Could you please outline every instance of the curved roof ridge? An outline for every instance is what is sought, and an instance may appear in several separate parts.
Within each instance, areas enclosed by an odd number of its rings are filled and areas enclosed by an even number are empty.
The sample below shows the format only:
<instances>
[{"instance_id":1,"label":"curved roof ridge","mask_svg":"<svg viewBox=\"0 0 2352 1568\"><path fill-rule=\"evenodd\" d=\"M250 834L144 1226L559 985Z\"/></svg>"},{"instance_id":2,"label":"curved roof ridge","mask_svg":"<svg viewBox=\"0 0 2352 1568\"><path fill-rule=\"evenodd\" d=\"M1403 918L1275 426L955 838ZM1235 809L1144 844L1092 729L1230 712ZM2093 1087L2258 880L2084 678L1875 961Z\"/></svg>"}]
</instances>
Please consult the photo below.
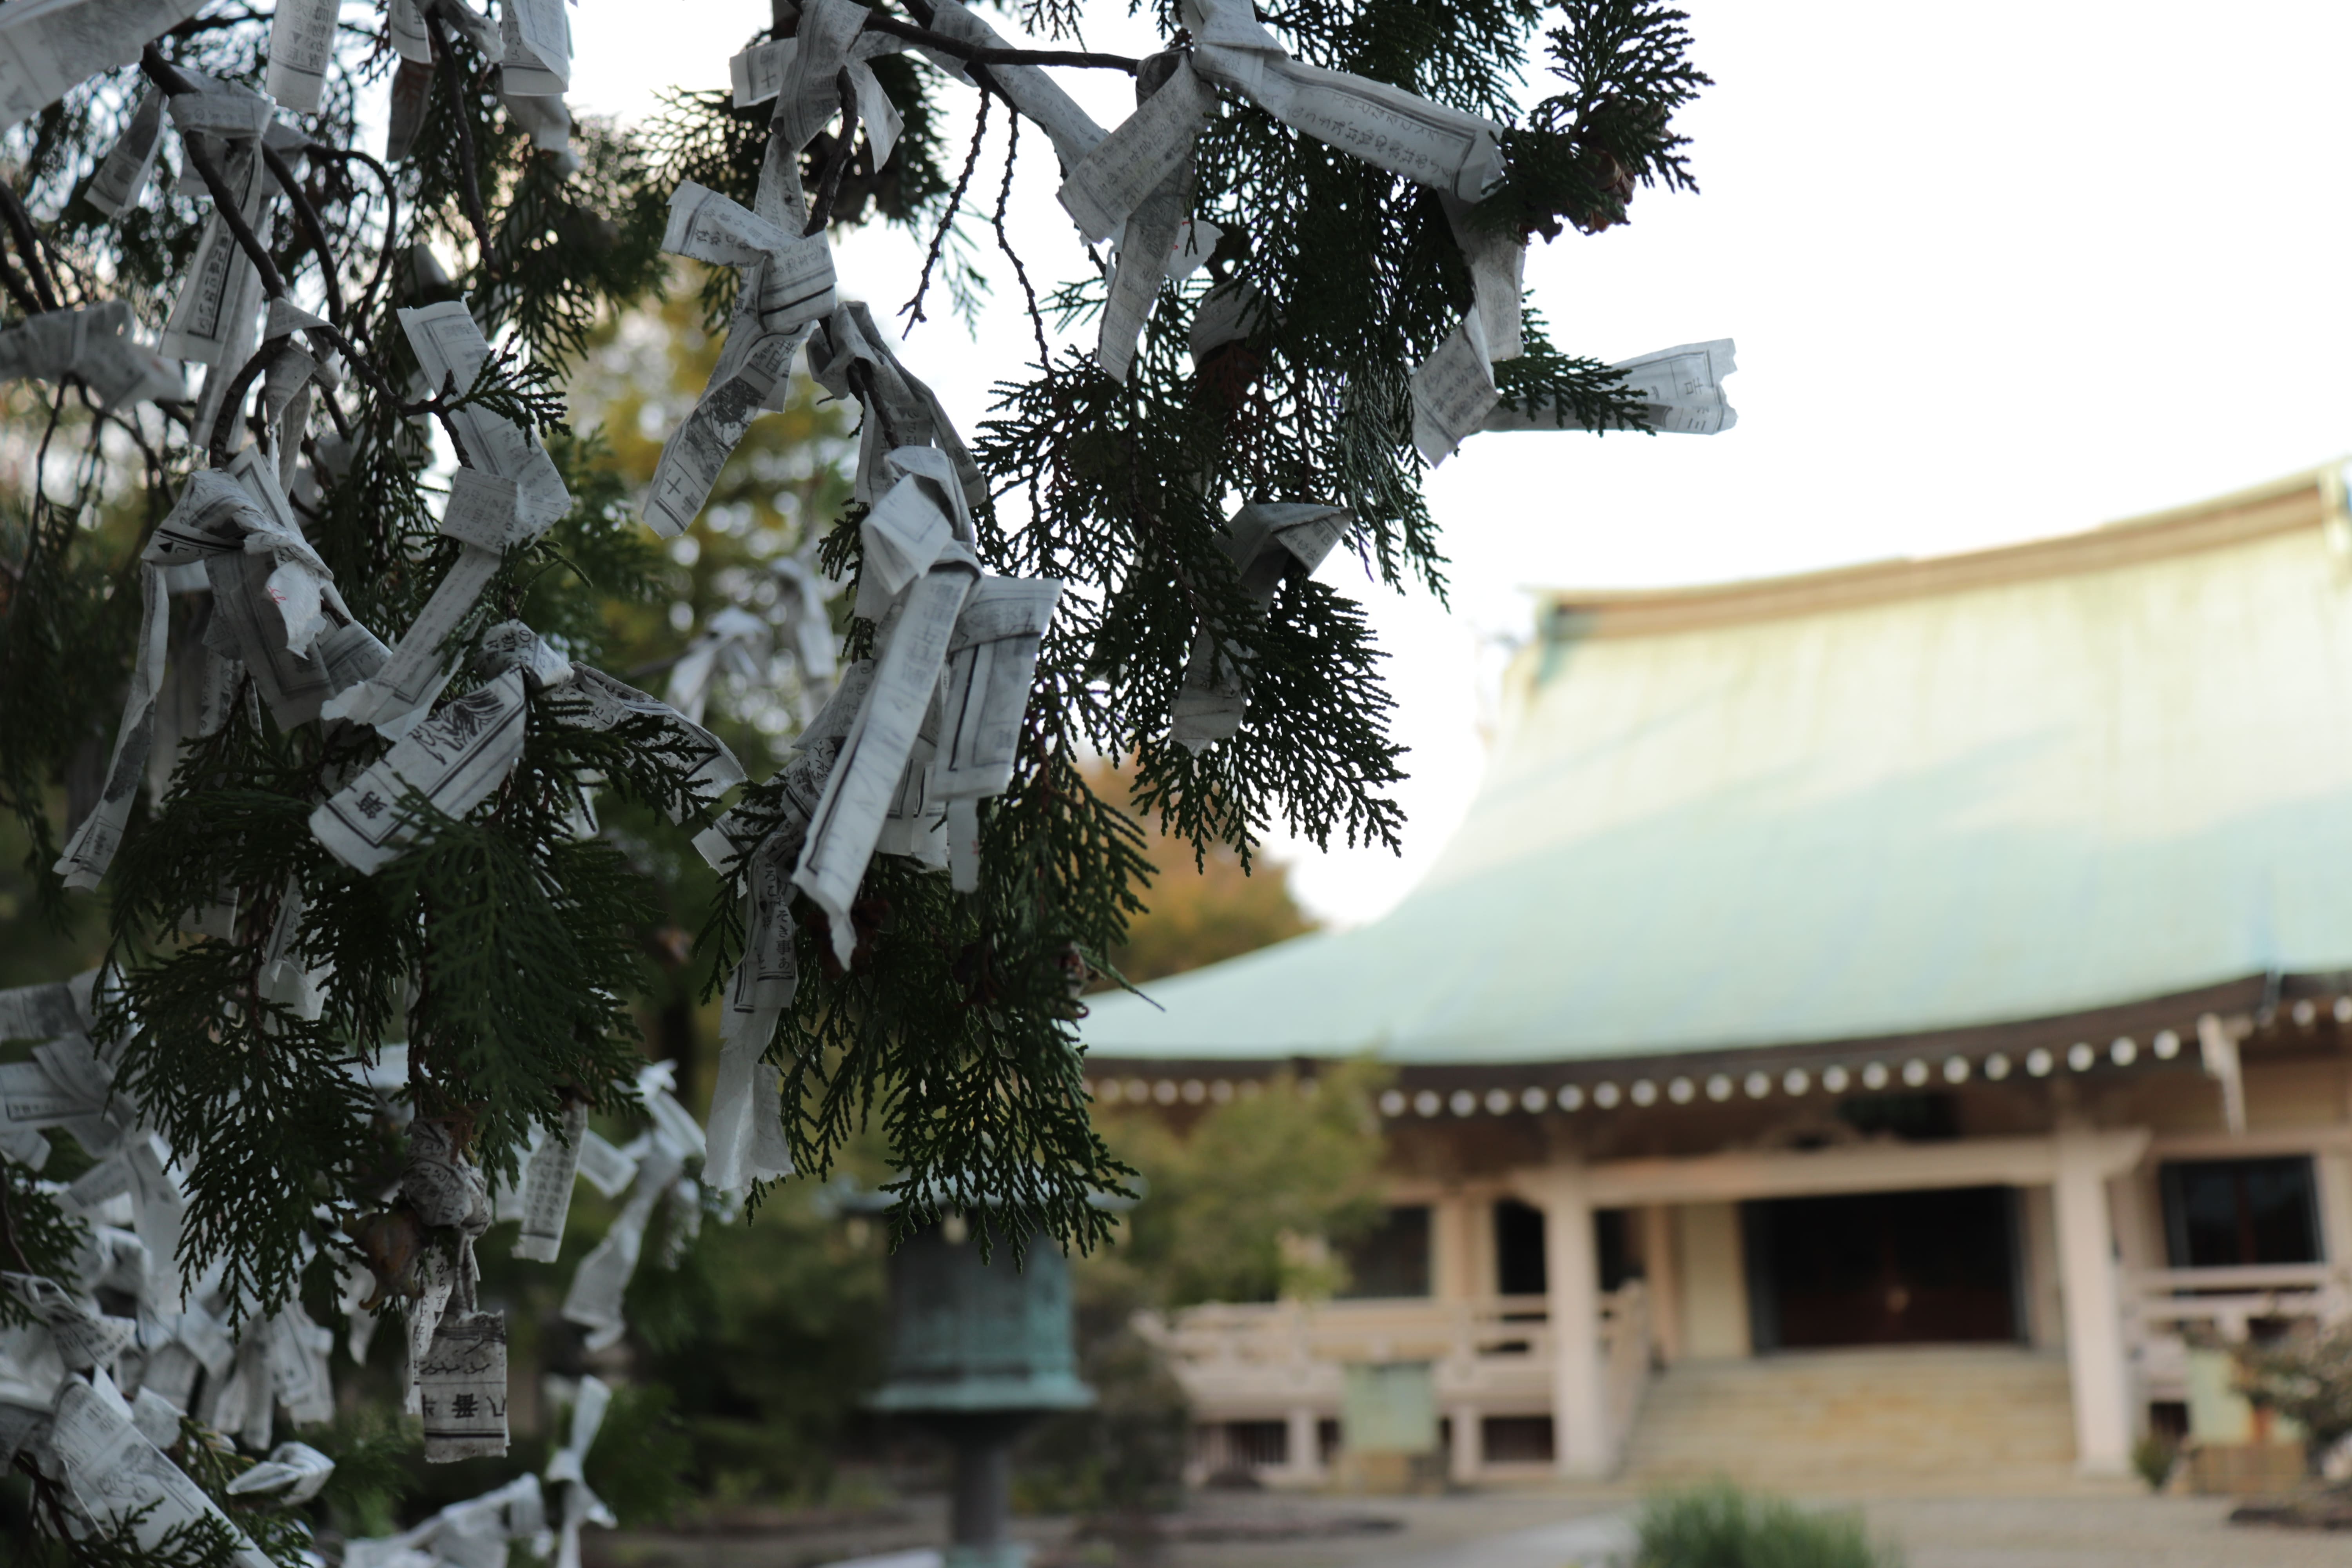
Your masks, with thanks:
<instances>
[{"instance_id":1,"label":"curved roof ridge","mask_svg":"<svg viewBox=\"0 0 2352 1568\"><path fill-rule=\"evenodd\" d=\"M1714 588L1577 602L1514 662L1486 779L1467 815L1419 886L1378 921L1290 942L1152 985L1153 999L1105 997L1080 1029L1089 1048L1111 1058L1241 1060L1373 1053L1398 1064L1570 1064L1759 1050L1845 1050L1857 1041L1992 1031L2146 1004L2256 976L2352 973L2352 906L2341 886L2352 856L2352 554L2342 469L2330 466L2224 498L2093 531L1959 556Z\"/></svg>"},{"instance_id":2,"label":"curved roof ridge","mask_svg":"<svg viewBox=\"0 0 2352 1568\"><path fill-rule=\"evenodd\" d=\"M1792 574L1706 584L1630 590L1548 590L1541 593L1548 634L1576 638L1646 637L1822 613L2052 577L2093 573L2229 545L2302 528L2320 527L2346 514L2346 465L2332 463L2217 498L2096 526L2088 530L1944 555L1894 558Z\"/></svg>"}]
</instances>

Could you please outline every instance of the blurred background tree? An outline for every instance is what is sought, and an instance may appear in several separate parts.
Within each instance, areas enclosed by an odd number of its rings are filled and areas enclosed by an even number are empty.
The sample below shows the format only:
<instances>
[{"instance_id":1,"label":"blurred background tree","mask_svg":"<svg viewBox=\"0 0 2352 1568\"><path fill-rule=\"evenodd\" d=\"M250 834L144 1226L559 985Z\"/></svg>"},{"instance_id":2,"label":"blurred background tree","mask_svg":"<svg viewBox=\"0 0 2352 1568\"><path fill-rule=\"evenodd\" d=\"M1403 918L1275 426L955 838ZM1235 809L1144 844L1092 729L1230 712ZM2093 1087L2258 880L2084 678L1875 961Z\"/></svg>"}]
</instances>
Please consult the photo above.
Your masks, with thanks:
<instances>
[{"instance_id":1,"label":"blurred background tree","mask_svg":"<svg viewBox=\"0 0 2352 1568\"><path fill-rule=\"evenodd\" d=\"M667 542L661 595L637 602L606 601L606 629L618 651L616 674L679 703L693 695L674 683L690 649L735 629L712 660L701 719L728 742L755 781L772 775L792 737L829 692L838 629L820 594L830 585L814 571L815 542L848 503L855 445L843 413L799 374L785 410L756 419L715 483L710 502L684 534ZM568 390L575 424L602 431L604 464L635 498L651 484L666 433L677 428L705 386L723 341L706 331L698 300L704 268L681 261L666 296L601 326ZM716 1012L698 1002L706 974L689 963L694 931L718 893L718 877L642 807L606 818L659 890L659 914L643 929L644 948L661 976L646 1033L656 1056L676 1063L679 1099L700 1113L709 1090L699 1065L713 1054Z\"/></svg>"},{"instance_id":2,"label":"blurred background tree","mask_svg":"<svg viewBox=\"0 0 2352 1568\"><path fill-rule=\"evenodd\" d=\"M627 1338L593 1354L559 1314L565 1282L619 1207L583 1189L554 1269L514 1264L496 1230L483 1247L484 1293L506 1310L511 1328L519 1453L553 1442L575 1379L590 1372L624 1387L597 1451L635 1455L615 1504L638 1521L665 1517L690 1500L703 1509L837 1505L872 1500L869 1472L897 1437L860 1404L882 1378L885 1236L872 1221L835 1215L825 1190L792 1183L767 1196L755 1224L699 1223L658 1214L626 1300ZM1344 1239L1368 1222L1378 1142L1360 1072L1304 1086L1286 1080L1180 1127L1132 1113L1113 1118L1111 1137L1150 1189L1112 1248L1078 1262L1083 1372L1103 1395L1098 1409L1041 1428L1024 1456L1024 1501L1086 1511L1167 1505L1178 1497L1191 1426L1180 1388L1130 1322L1137 1310L1332 1289L1298 1237ZM801 377L784 412L754 422L692 528L669 543L648 595L604 603L615 673L679 702L679 670L724 627L739 633L712 664L700 718L730 742L754 778L767 776L828 688L829 668L804 663L799 637L815 541L847 504L855 440L842 410ZM576 424L602 431L596 461L634 497L650 483L663 441L702 390L722 342L702 331L699 268L682 263L662 299L600 326L568 390ZM1181 973L1313 930L1287 887L1287 867L1218 846L1197 864L1190 844L1161 833L1152 841L1153 879L1117 963L1137 984ZM674 1062L682 1101L703 1111L718 1039L716 1007L700 1000L704 973L688 962L692 923L718 891L709 868L633 809L604 802L603 821L654 884L657 911L642 931L646 957L662 977L643 1022L650 1053ZM462 1464L408 1478L403 1515L483 1491L499 1477ZM871 1188L889 1178L877 1146L853 1149L844 1174ZM362 1390L395 1375L398 1347L379 1334ZM1124 802L1123 777L1104 762L1089 783ZM617 1144L640 1129L602 1118L598 1129ZM827 604L820 647L832 646L839 625Z\"/></svg>"},{"instance_id":3,"label":"blurred background tree","mask_svg":"<svg viewBox=\"0 0 2352 1568\"><path fill-rule=\"evenodd\" d=\"M582 1189L556 1268L515 1264L502 1226L481 1247L485 1299L505 1309L512 1337L517 1445L510 1458L419 1469L398 1461L398 1427L362 1412L394 1397L398 1336L377 1333L363 1373L342 1381L344 1486L333 1510L346 1533L374 1534L545 1462L578 1376L593 1372L620 1390L593 1458L597 1489L631 1523L673 1517L680 1507L836 1505L875 1496L857 1470L884 1454L892 1436L860 1403L882 1377L885 1237L873 1222L834 1215L823 1189L790 1183L762 1204L757 1224L703 1224L690 1236L674 1213L657 1215L627 1300L628 1339L592 1356L559 1314L564 1285L619 1207ZM1130 1321L1138 1310L1330 1292L1342 1279L1331 1252L1377 1217L1371 1176L1380 1153L1368 1069L1303 1084L1288 1079L1181 1123L1129 1110L1104 1117L1115 1150L1145 1174L1149 1195L1126 1219L1116 1245L1077 1263L1083 1373L1103 1396L1098 1408L1042 1426L1024 1451L1022 1495L1027 1506L1096 1512L1171 1505L1178 1499L1191 1427L1180 1387ZM714 664L702 716L758 778L767 776L828 685L803 664L796 633L815 540L847 504L855 437L841 409L802 377L784 412L754 422L691 530L669 544L648 593L603 605L614 673L657 693L716 625L747 615L766 629L738 638ZM699 268L682 263L667 296L599 327L569 389L576 427L602 431L593 459L634 498L650 483L662 442L705 385L721 342L702 331ZM1280 863L1216 846L1197 862L1190 842L1154 832L1148 905L1112 959L1131 983L1145 984L1314 930ZM704 1111L719 1031L689 952L692 925L718 890L709 868L635 809L604 801L600 812L658 894L643 947L661 983L643 1021L650 1053L675 1063L681 1100ZM0 984L22 983L97 963L106 934L97 898L75 892L45 910L15 821L0 821ZM94 510L89 525L134 550L142 524L125 501ZM857 1147L844 1170L870 1187L889 1176L877 1148ZM1089 771L1096 790L1126 804L1125 777L1105 761ZM0 388L0 417L27 413L30 389ZM624 1120L598 1118L599 1131L621 1144L640 1130ZM98 726L90 743L92 791L110 738ZM823 646L837 635L828 605Z\"/></svg>"},{"instance_id":4,"label":"blurred background tree","mask_svg":"<svg viewBox=\"0 0 2352 1568\"><path fill-rule=\"evenodd\" d=\"M1087 784L1100 797L1118 802L1145 826L1151 880L1142 895L1149 910L1129 923L1127 941L1108 954L1122 976L1138 985L1245 953L1315 929L1317 924L1297 904L1288 886L1288 866L1260 856L1245 867L1238 851L1221 842L1197 854L1190 839L1174 835L1134 802L1128 777L1104 761L1087 770ZM1105 976L1096 989L1116 984Z\"/></svg>"},{"instance_id":5,"label":"blurred background tree","mask_svg":"<svg viewBox=\"0 0 2352 1568\"><path fill-rule=\"evenodd\" d=\"M557 1436L570 1388L583 1373L646 1385L617 1399L597 1449L632 1456L615 1510L659 1519L690 1497L726 1506L755 1496L772 1505L829 1501L840 1455L871 1451L853 1432L874 1426L857 1402L880 1378L883 1237L867 1224L834 1220L821 1187L792 1182L769 1194L752 1225L666 1210L656 1215L625 1304L630 1332L619 1345L591 1354L559 1311L571 1276L620 1206L581 1190L556 1268L515 1264L506 1254L503 1226L483 1247L484 1290L508 1310L518 1422L542 1448ZM772 773L795 733L829 692L838 627L814 570L814 542L848 504L855 438L840 408L801 375L783 412L756 419L716 482L709 507L666 551L652 594L604 605L615 673L682 706L725 739L755 780ZM635 499L649 487L666 434L682 420L707 383L722 342L703 331L700 267L681 262L666 296L600 325L568 389L575 426L601 429L600 463ZM694 927L719 892L716 876L644 809L603 802L602 821L653 884L656 911L641 931L646 958L658 974L643 1022L649 1054L675 1064L679 1100L704 1115L718 1042L717 1006L701 999L706 973L689 961ZM425 1477L432 1505L479 1493L499 1477L457 1465ZM843 1174L876 1185L887 1169L867 1140L848 1152ZM692 689L691 659L718 644L705 683ZM599 1118L599 1131L623 1144L641 1129ZM389 1376L398 1347L373 1357Z\"/></svg>"},{"instance_id":6,"label":"blurred background tree","mask_svg":"<svg viewBox=\"0 0 2352 1568\"><path fill-rule=\"evenodd\" d=\"M88 626L63 619L75 608L62 605L52 616L13 616L26 552L25 482L33 472L50 411L43 389L28 381L0 383L0 638L38 637L75 650L75 658L45 662L63 679L0 682L0 727L37 727L65 716L86 731L61 777L5 781L45 795L54 817L79 822L99 797L113 738L110 731L138 620L137 595L105 595ZM25 824L15 813L0 812L0 988L32 984L89 968L98 962L107 942L101 903L93 893L62 889L33 870L55 856L55 846L38 858ZM72 563L79 572L103 582L137 553L147 521L143 496L134 488L100 479L94 503L78 520L97 548ZM46 470L62 476L90 436L87 411L68 406L47 445ZM0 646L0 665L11 650Z\"/></svg>"},{"instance_id":7,"label":"blurred background tree","mask_svg":"<svg viewBox=\"0 0 2352 1568\"><path fill-rule=\"evenodd\" d=\"M1206 1302L1326 1297L1347 1284L1346 1247L1375 1226L1381 1214L1377 1174L1384 1144L1373 1100L1389 1072L1366 1060L1309 1079L1284 1073L1190 1117L1139 1106L1096 1110L1112 1151L1143 1173L1143 1198L1124 1217L1112 1246L1074 1261L1081 1372L1099 1394L1097 1406L1045 1422L1023 1447L1018 1498L1040 1511L1117 1514L1172 1507L1180 1500L1192 1425L1184 1394L1137 1316ZM1229 943L1255 927L1244 922L1229 931L1204 921L1200 928L1209 944ZM1174 919L1192 922L1202 902L1178 898ZM1161 909L1158 896L1135 928L1146 939ZM1209 878L1186 867L1168 878L1178 889ZM1263 865L1251 882L1270 881Z\"/></svg>"}]
</instances>

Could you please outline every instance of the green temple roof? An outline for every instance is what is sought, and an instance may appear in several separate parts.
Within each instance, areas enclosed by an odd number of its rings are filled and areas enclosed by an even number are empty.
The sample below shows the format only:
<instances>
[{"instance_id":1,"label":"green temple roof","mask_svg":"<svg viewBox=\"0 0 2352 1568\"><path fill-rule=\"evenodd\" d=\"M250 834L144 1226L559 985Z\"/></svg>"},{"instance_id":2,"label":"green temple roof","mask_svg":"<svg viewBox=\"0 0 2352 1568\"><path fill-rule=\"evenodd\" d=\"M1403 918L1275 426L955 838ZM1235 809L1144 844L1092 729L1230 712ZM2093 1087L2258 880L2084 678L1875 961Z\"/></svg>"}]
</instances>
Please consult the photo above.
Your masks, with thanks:
<instances>
[{"instance_id":1,"label":"green temple roof","mask_svg":"<svg viewBox=\"0 0 2352 1568\"><path fill-rule=\"evenodd\" d=\"M2340 470L2331 468L2192 508L2000 550L1680 591L1551 595L1533 642L1511 666L1486 778L1466 819L1425 879L1387 917L1354 930L1310 935L1147 987L1150 999L1097 997L1082 1037L1098 1057L1217 1062L1371 1054L1405 1066L1565 1062L1854 1040L2079 1015L2254 977L2352 971L2352 531Z\"/></svg>"}]
</instances>

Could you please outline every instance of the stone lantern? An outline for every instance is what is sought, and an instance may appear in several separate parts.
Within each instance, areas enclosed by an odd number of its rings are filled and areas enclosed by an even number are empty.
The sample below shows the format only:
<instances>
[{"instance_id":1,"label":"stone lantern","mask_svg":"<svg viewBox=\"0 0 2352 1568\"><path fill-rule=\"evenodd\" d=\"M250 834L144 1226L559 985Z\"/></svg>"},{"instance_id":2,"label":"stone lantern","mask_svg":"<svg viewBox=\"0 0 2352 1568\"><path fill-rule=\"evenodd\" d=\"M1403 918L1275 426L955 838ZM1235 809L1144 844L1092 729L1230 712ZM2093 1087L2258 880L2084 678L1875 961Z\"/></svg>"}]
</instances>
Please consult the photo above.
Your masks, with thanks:
<instances>
[{"instance_id":1,"label":"stone lantern","mask_svg":"<svg viewBox=\"0 0 2352 1568\"><path fill-rule=\"evenodd\" d=\"M867 1402L876 1410L915 1417L950 1441L955 1453L951 1540L945 1568L1020 1568L1027 1553L1005 1538L1012 1441L1022 1426L1041 1414L1090 1406L1096 1394L1076 1377L1070 1274L1066 1258L1049 1240L1033 1237L1022 1265L1016 1266L1010 1239L998 1231L987 1263L960 1215L908 1237L891 1255L888 1270L890 1328L885 1386Z\"/></svg>"}]
</instances>

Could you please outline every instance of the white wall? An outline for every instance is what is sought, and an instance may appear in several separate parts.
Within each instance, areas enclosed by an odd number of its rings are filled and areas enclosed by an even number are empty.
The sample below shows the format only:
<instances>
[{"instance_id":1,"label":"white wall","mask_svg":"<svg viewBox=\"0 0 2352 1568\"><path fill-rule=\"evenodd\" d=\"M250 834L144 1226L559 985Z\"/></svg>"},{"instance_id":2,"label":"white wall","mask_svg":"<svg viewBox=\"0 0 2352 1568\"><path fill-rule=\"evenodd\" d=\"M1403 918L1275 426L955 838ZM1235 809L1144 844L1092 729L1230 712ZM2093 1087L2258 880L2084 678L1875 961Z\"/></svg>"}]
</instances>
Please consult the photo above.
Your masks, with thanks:
<instances>
[{"instance_id":1,"label":"white wall","mask_svg":"<svg viewBox=\"0 0 2352 1568\"><path fill-rule=\"evenodd\" d=\"M1746 1357L1751 1353L1750 1327L1743 1245L1737 1205L1729 1201L1680 1205L1677 1253L1682 1286L1681 1321L1685 1354L1693 1358Z\"/></svg>"}]
</instances>

